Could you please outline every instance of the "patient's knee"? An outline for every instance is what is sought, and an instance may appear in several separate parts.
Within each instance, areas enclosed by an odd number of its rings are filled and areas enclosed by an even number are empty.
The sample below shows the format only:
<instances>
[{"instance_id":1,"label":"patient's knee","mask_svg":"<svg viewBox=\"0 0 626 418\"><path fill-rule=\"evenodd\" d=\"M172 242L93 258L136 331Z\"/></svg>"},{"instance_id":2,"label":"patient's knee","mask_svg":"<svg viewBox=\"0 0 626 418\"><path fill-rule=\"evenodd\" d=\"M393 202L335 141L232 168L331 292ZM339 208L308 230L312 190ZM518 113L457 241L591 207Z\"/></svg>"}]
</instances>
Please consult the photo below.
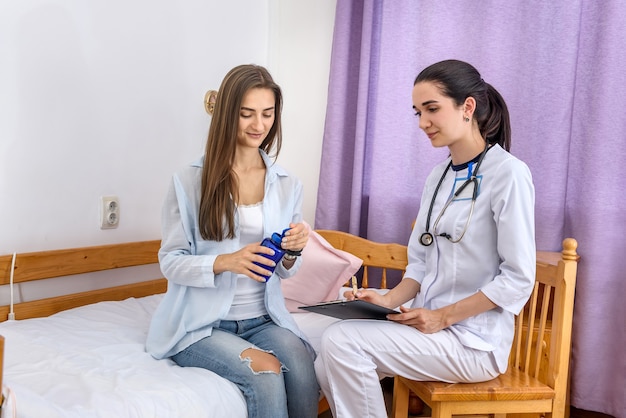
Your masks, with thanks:
<instances>
[{"instance_id":1,"label":"patient's knee","mask_svg":"<svg viewBox=\"0 0 626 418\"><path fill-rule=\"evenodd\" d=\"M248 360L250 367L255 373L272 372L278 374L281 370L281 363L273 354L253 348L248 348L242 352L240 356L242 360Z\"/></svg>"}]
</instances>

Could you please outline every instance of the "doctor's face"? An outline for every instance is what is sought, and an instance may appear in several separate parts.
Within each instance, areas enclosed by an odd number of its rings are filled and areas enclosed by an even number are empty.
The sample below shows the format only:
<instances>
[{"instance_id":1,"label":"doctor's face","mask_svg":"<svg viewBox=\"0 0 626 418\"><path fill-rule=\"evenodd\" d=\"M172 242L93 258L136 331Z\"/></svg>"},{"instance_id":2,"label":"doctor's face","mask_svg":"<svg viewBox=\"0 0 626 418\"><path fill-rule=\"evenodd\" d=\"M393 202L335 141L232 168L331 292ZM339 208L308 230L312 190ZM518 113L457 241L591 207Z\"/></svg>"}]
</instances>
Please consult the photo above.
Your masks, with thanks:
<instances>
[{"instance_id":1,"label":"doctor's face","mask_svg":"<svg viewBox=\"0 0 626 418\"><path fill-rule=\"evenodd\" d=\"M427 81L417 83L414 87L412 93L413 107L419 119L419 126L426 134L434 147L450 146L460 140L466 132L467 123L463 121L463 106L457 106L451 98L443 95L440 88L436 84Z\"/></svg>"}]
</instances>

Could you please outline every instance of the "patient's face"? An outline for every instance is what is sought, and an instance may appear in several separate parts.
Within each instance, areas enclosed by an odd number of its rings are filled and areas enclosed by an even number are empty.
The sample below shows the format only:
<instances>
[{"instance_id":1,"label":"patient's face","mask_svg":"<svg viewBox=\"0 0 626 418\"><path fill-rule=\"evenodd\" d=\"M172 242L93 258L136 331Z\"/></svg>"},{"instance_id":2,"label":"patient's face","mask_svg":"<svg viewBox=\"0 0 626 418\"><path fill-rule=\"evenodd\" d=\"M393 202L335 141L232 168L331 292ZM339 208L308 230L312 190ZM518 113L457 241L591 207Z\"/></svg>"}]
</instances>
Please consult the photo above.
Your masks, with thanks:
<instances>
[{"instance_id":1,"label":"patient's face","mask_svg":"<svg viewBox=\"0 0 626 418\"><path fill-rule=\"evenodd\" d=\"M258 148L266 137L274 123L275 117L275 98L272 90L265 88L252 88L244 96L242 100L239 117L238 136L238 145L243 146Z\"/></svg>"}]
</instances>

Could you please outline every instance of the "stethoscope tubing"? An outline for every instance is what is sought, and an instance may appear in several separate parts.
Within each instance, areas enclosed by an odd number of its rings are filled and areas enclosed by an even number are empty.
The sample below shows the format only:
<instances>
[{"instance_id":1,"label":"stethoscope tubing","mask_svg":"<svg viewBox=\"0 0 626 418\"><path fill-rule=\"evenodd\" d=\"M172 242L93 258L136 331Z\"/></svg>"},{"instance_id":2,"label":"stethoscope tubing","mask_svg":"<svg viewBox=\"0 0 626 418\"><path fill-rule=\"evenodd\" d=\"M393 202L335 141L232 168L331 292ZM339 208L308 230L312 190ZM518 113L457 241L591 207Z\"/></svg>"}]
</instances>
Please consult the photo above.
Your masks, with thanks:
<instances>
[{"instance_id":1,"label":"stethoscope tubing","mask_svg":"<svg viewBox=\"0 0 626 418\"><path fill-rule=\"evenodd\" d=\"M489 148L489 144L487 142L473 171L469 177L446 202L442 209L439 213L433 225L433 229L434 235L430 231L430 222L436 197L448 171L452 165L452 161L447 165L436 187L432 197L427 216L425 232L421 234L419 240L422 245L429 246L434 242L435 235L443 237L454 243L460 242L464 236L467 230L473 214L478 190L478 180L477 176L478 170ZM474 189L472 195L472 199L469 214L462 233L459 238L454 239L447 233L436 234L436 230L440 220L448 207L452 202L470 183L474 183Z\"/></svg>"},{"instance_id":2,"label":"stethoscope tubing","mask_svg":"<svg viewBox=\"0 0 626 418\"><path fill-rule=\"evenodd\" d=\"M461 241L466 232L472 217L475 205L477 195L476 191L478 187L478 182L476 177L472 176L472 178L467 180L458 190L453 197L448 200L440 212L433 225L433 231L437 236L436 231L440 220L448 206L452 203L453 199L470 183L474 183L474 189L471 202L470 211L467 219L462 233L458 239L453 239L449 234L443 233L438 235L446 238L453 243L457 243Z\"/></svg>"}]
</instances>

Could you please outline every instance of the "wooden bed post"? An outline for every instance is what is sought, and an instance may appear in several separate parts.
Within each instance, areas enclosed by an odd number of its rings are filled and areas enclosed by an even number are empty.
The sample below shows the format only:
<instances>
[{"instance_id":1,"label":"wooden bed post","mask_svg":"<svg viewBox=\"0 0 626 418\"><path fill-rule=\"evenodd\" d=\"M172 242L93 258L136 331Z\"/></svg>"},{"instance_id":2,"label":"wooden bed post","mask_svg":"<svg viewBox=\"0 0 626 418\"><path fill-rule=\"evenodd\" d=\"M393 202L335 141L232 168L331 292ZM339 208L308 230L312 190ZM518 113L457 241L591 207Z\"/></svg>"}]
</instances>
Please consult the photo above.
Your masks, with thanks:
<instances>
[{"instance_id":1,"label":"wooden bed post","mask_svg":"<svg viewBox=\"0 0 626 418\"><path fill-rule=\"evenodd\" d=\"M4 336L0 335L0 414L1 416L1 411L3 404L4 406L3 384L3 371L4 349L4 344L5 340Z\"/></svg>"}]
</instances>

